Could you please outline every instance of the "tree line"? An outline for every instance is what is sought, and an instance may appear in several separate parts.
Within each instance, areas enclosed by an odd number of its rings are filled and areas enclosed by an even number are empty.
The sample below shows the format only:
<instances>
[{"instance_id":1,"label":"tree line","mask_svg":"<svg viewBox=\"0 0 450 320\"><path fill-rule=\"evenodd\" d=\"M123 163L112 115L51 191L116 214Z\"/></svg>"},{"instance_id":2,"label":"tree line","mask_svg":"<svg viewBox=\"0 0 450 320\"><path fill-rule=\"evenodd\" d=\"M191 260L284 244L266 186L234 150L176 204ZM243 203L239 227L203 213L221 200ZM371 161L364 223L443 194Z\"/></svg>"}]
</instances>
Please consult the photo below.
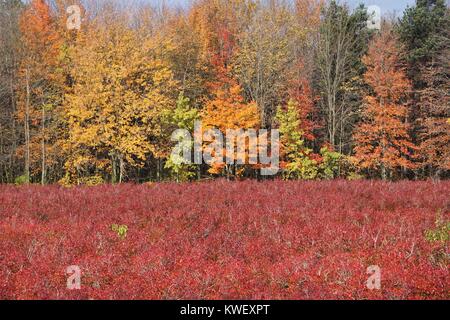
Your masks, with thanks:
<instances>
[{"instance_id":1,"label":"tree line","mask_svg":"<svg viewBox=\"0 0 450 320\"><path fill-rule=\"evenodd\" d=\"M205 128L232 129L279 129L281 140L281 177L288 179L376 178L389 179L419 179L448 177L450 165L449 51L449 10L444 0L418 0L398 18L384 17L380 31L371 29L366 22L371 18L363 4L352 10L344 3L319 0L195 0L183 7L141 2L57 0L1 0L0 6L0 183L58 183L69 185L133 181L189 180L225 176L229 178L259 177L256 165L199 165L181 164L173 160L171 133L178 128L193 130L195 120L201 120ZM67 24L69 5L77 5L81 10L81 28L70 29Z\"/></svg>"}]
</instances>

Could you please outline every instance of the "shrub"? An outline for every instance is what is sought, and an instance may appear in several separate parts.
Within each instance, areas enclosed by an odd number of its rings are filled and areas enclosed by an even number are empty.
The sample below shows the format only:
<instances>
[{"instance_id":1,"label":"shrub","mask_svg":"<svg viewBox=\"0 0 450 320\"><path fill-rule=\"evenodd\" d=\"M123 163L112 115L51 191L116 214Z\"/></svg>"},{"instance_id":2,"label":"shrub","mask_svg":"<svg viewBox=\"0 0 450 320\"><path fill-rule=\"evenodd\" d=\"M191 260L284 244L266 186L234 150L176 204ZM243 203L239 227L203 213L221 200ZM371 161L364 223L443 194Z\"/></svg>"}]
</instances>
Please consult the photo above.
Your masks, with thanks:
<instances>
[{"instance_id":1,"label":"shrub","mask_svg":"<svg viewBox=\"0 0 450 320\"><path fill-rule=\"evenodd\" d=\"M117 233L117 236L122 240L126 238L128 230L128 226L124 225L120 225L114 224L111 226L111 230Z\"/></svg>"},{"instance_id":2,"label":"shrub","mask_svg":"<svg viewBox=\"0 0 450 320\"><path fill-rule=\"evenodd\" d=\"M57 186L0 186L0 299L448 299L448 242L429 241L423 236L430 229L430 239L440 239L448 227L450 182L410 182L388 183L377 181L250 181L228 182L219 180L201 183L136 185L128 184L65 188ZM81 290L66 290L66 268L73 265L81 267ZM381 290L367 290L367 268L373 265L380 266L382 274ZM436 213L440 210L442 224L435 225Z\"/></svg>"},{"instance_id":3,"label":"shrub","mask_svg":"<svg viewBox=\"0 0 450 320\"><path fill-rule=\"evenodd\" d=\"M443 220L442 216L438 214L438 216L435 223L435 229L427 230L425 234L425 236L428 241L435 242L445 242L449 241L450 237L450 221L443 221Z\"/></svg>"},{"instance_id":4,"label":"shrub","mask_svg":"<svg viewBox=\"0 0 450 320\"><path fill-rule=\"evenodd\" d=\"M29 182L29 180L27 176L28 175L23 175L16 177L14 182L15 182L16 185L23 185Z\"/></svg>"},{"instance_id":5,"label":"shrub","mask_svg":"<svg viewBox=\"0 0 450 320\"><path fill-rule=\"evenodd\" d=\"M320 175L319 173L320 178L325 179L333 179L339 176L340 166L343 156L341 153L330 151L327 147L323 147L320 152L323 159L319 166Z\"/></svg>"}]
</instances>

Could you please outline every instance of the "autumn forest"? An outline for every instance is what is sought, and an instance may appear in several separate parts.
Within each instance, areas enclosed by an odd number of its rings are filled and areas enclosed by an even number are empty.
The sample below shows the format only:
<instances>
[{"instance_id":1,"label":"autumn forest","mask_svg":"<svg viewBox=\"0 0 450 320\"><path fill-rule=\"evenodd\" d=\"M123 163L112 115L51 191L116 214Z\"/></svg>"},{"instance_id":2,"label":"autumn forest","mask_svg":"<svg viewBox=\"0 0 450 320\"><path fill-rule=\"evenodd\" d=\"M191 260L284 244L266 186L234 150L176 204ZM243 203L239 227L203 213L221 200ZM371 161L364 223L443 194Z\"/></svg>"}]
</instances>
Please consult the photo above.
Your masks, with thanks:
<instances>
[{"instance_id":1,"label":"autumn forest","mask_svg":"<svg viewBox=\"0 0 450 320\"><path fill-rule=\"evenodd\" d=\"M159 308L167 319L228 318L223 301L241 310L268 300L269 310L263 319L287 319L306 310L298 300L449 300L450 285L450 152L449 59L450 11L445 0L418 0L401 12L389 13L389 8L370 9L351 0L55 0L0 0L0 300L164 300L165 304L140 304L151 317ZM111 303L103 309L126 318L137 308ZM314 314L330 310L334 302L323 307L313 304ZM197 310L208 310L203 300L219 300L207 314ZM415 313L412 303L401 310ZM275 300L289 300L289 305L275 304Z\"/></svg>"},{"instance_id":2,"label":"autumn forest","mask_svg":"<svg viewBox=\"0 0 450 320\"><path fill-rule=\"evenodd\" d=\"M449 46L450 12L444 0L417 0L416 4L397 16L383 15L380 28L370 28L367 21L371 19L365 6L350 8L344 2L313 0L195 0L184 6L125 1L31 0L1 0L0 6L0 183L83 185L124 182L185 181L223 177L230 179L267 179L259 174L258 165L197 165L176 163L170 156L175 143L170 135L178 128L193 130L195 120L207 128L230 129L278 129L280 133L280 178L301 180L344 179L422 180L447 178L450 170ZM68 19L74 14L66 9L74 5L80 9L80 28L70 28Z\"/></svg>"}]
</instances>

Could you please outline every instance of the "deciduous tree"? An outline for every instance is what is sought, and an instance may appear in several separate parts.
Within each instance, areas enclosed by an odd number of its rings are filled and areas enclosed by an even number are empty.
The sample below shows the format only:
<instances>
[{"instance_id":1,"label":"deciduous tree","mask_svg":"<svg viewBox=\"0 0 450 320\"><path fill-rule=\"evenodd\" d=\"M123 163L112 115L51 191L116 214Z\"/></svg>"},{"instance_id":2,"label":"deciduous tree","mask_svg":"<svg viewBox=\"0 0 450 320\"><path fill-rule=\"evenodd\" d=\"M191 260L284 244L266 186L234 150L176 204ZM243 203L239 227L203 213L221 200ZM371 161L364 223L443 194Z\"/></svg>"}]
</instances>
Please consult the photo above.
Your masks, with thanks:
<instances>
[{"instance_id":1,"label":"deciduous tree","mask_svg":"<svg viewBox=\"0 0 450 320\"><path fill-rule=\"evenodd\" d=\"M361 59L366 52L370 34L367 25L368 16L365 7L359 7L352 13L347 6L339 4L333 0L323 9L316 63L317 73L315 87L321 99L319 105L325 124L324 136L327 142L336 150L347 153L351 152L351 134L353 126L358 119L357 111L362 101L361 93L362 85L362 76L364 69Z\"/></svg>"},{"instance_id":2,"label":"deciduous tree","mask_svg":"<svg viewBox=\"0 0 450 320\"><path fill-rule=\"evenodd\" d=\"M24 49L24 54L21 63L21 93L18 106L19 120L23 123L25 142L22 152L25 160L25 177L28 182L32 175L41 174L41 183L45 183L48 164L51 160L51 147L47 142L55 139L51 135L55 117L55 110L61 102L62 90L62 82L61 75L58 71L61 40L57 31L55 21L48 3L44 0L32 0L20 17L20 27Z\"/></svg>"},{"instance_id":3,"label":"deciduous tree","mask_svg":"<svg viewBox=\"0 0 450 320\"><path fill-rule=\"evenodd\" d=\"M19 25L19 19L23 4L18 0L9 0L5 1L0 1L0 100L0 183L5 182L13 182L17 173L23 171L23 165L17 161L16 152L20 142L20 134L21 130L17 121L17 100L18 92L17 81L21 57L23 53Z\"/></svg>"},{"instance_id":4,"label":"deciduous tree","mask_svg":"<svg viewBox=\"0 0 450 320\"><path fill-rule=\"evenodd\" d=\"M227 130L253 129L257 129L260 123L258 113L258 109L255 102L246 103L242 95L242 89L234 80L230 79L227 83L223 84L215 89L213 99L207 102L202 115L202 124L205 129L215 128L220 130L225 137ZM220 174L225 168L228 177L231 173L238 175L237 166L230 166L221 163L217 164L213 164L209 173ZM225 145L223 155L226 155ZM250 146L246 143L247 151ZM234 167L234 172L231 171Z\"/></svg>"},{"instance_id":5,"label":"deciduous tree","mask_svg":"<svg viewBox=\"0 0 450 320\"><path fill-rule=\"evenodd\" d=\"M364 76L365 81L370 87L371 91L366 95L362 121L357 128L354 135L355 143L355 160L360 169L379 172L383 179L387 179L396 170L403 168L414 168L414 164L410 159L416 147L410 142L409 130L411 126L407 123L408 107L408 99L411 92L411 84L407 77L404 69L400 65L398 44L393 33L385 30L373 40L369 48L368 54L364 57L363 61L367 67L367 71Z\"/></svg>"},{"instance_id":6,"label":"deciduous tree","mask_svg":"<svg viewBox=\"0 0 450 320\"><path fill-rule=\"evenodd\" d=\"M277 121L280 133L281 155L283 162L285 178L312 179L316 179L318 172L317 161L314 157L313 150L306 146L305 132L302 128L302 115L301 108L303 107L293 100L290 100L286 108L279 107L276 116Z\"/></svg>"},{"instance_id":7,"label":"deciduous tree","mask_svg":"<svg viewBox=\"0 0 450 320\"><path fill-rule=\"evenodd\" d=\"M68 154L65 183L78 183L85 177L98 176L104 179L111 175L112 182L120 182L125 178L127 166L134 167L142 165L150 155L156 158L167 157L169 153L169 141L163 142L162 112L175 107L174 91L177 85L169 68L161 60L152 58L151 43L140 43L134 31L126 28L123 21L117 20L108 25L100 24L83 34L73 52L73 78L74 84L66 96L65 114L68 127L65 148Z\"/></svg>"}]
</instances>

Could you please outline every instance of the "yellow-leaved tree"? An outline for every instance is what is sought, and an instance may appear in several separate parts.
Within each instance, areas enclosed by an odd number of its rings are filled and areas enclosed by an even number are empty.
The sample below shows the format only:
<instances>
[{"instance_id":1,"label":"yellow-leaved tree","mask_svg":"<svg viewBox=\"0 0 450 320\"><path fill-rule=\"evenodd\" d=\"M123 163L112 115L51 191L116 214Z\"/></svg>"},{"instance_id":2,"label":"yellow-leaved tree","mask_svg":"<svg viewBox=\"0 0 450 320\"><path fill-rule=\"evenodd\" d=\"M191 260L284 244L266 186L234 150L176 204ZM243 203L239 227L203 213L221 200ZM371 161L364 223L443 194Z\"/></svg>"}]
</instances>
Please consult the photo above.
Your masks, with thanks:
<instances>
[{"instance_id":1,"label":"yellow-leaved tree","mask_svg":"<svg viewBox=\"0 0 450 320\"><path fill-rule=\"evenodd\" d=\"M152 51L153 46L150 39L142 40L135 31L127 27L125 22L115 20L107 24L103 21L95 24L88 30L81 34L71 51L73 67L72 76L72 85L68 90L65 99L65 116L67 128L67 135L64 142L64 148L67 153L65 167L66 173L62 183L67 184L94 183L109 180L113 182L121 182L126 178L126 168L142 166L150 155L157 158L169 153L161 142L164 135L161 119L163 112L175 106L176 91L177 85L173 78L171 71L164 62L155 57Z\"/></svg>"}]
</instances>

